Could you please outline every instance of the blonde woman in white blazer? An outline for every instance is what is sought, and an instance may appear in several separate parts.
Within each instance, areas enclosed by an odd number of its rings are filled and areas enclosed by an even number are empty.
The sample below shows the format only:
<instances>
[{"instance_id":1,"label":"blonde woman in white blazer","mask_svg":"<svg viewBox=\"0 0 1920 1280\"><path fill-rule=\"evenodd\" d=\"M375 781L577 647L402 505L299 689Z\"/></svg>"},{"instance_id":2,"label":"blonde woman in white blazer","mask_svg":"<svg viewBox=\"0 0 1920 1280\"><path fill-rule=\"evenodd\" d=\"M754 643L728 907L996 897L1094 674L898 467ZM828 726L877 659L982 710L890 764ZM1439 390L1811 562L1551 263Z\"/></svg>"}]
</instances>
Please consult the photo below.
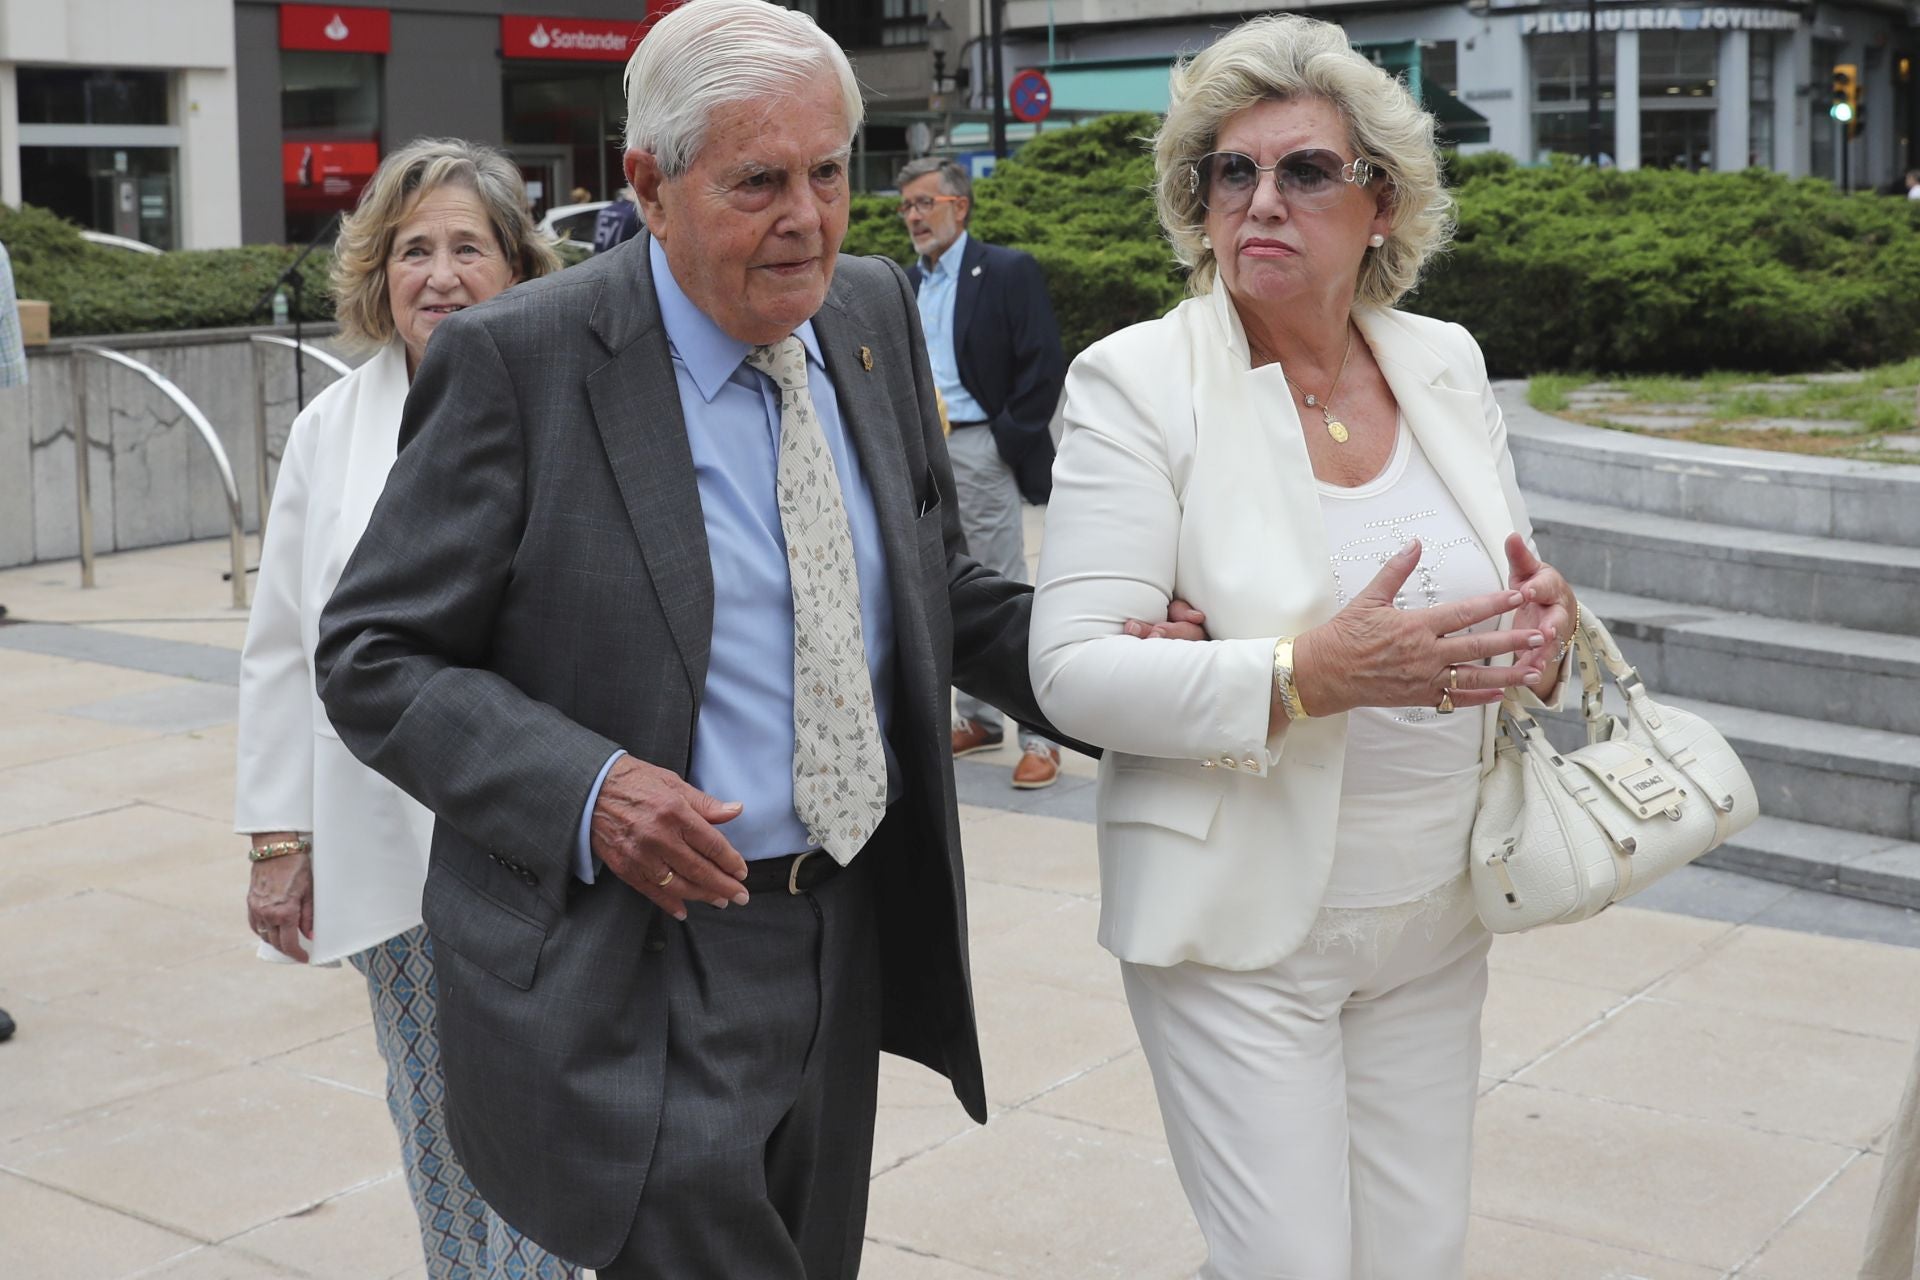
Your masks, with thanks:
<instances>
[{"instance_id":1,"label":"blonde woman in white blazer","mask_svg":"<svg viewBox=\"0 0 1920 1280\"><path fill-rule=\"evenodd\" d=\"M1564 579L1537 559L1479 347L1460 327L1391 309L1450 230L1430 116L1328 23L1277 15L1244 24L1174 71L1171 109L1156 143L1159 215L1196 294L1168 315L1100 341L1073 365L1032 624L1032 675L1043 708L1063 731L1103 747L1098 804L1103 943L1118 956L1180 1176L1210 1249L1204 1275L1232 1280L1444 1280L1462 1275L1487 940L1465 886L1467 836L1503 690L1557 696L1576 604ZM1204 611L1213 641L1194 645L1132 638L1126 619L1158 616L1176 595Z\"/></svg>"},{"instance_id":2,"label":"blonde woman in white blazer","mask_svg":"<svg viewBox=\"0 0 1920 1280\"><path fill-rule=\"evenodd\" d=\"M427 811L345 750L316 695L313 659L319 618L365 528L396 457L402 413L412 375L440 318L560 265L530 223L518 169L496 150L454 140L426 140L403 149L385 160L336 243L332 281L342 333L377 349L367 362L316 397L291 427L279 473L241 665L236 827L252 837L248 916L265 958L320 965L348 959L368 980L376 1037L388 1070L388 1097L431 1277L576 1277L579 1270L548 1255L498 1219L472 1188L448 1139L439 1105L444 1093L436 1038L431 953L420 910L433 818Z\"/></svg>"}]
</instances>

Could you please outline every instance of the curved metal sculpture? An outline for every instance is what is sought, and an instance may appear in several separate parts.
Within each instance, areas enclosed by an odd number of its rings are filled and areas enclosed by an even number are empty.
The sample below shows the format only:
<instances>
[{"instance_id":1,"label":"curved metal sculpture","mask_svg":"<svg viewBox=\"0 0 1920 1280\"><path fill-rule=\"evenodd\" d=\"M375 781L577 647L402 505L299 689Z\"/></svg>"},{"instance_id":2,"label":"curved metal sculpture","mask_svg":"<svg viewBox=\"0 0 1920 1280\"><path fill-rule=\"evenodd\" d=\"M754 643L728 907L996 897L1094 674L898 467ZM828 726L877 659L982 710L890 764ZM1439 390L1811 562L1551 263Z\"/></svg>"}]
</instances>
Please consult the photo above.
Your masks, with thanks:
<instances>
[{"instance_id":1,"label":"curved metal sculpture","mask_svg":"<svg viewBox=\"0 0 1920 1280\"><path fill-rule=\"evenodd\" d=\"M127 369L148 381L186 415L213 457L229 507L234 607L244 609L247 605L244 517L240 497L230 460L213 427L195 403L171 381L147 365L115 350L77 342L70 349L75 357L92 356ZM76 466L83 587L94 586L94 560L89 468L90 435L86 423L86 396L84 371L76 364L74 369Z\"/></svg>"}]
</instances>

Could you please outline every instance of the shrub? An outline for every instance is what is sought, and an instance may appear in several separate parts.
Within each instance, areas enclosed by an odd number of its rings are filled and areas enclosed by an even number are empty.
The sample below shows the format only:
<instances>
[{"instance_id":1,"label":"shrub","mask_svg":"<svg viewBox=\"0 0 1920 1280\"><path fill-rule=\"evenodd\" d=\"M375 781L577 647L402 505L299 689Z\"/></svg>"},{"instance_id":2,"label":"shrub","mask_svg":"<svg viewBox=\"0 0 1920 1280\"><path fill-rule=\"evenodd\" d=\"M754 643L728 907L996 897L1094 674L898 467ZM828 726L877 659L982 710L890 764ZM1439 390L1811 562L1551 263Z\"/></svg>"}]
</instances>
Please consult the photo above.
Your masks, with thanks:
<instances>
[{"instance_id":1,"label":"shrub","mask_svg":"<svg viewBox=\"0 0 1920 1280\"><path fill-rule=\"evenodd\" d=\"M298 251L274 245L148 255L90 244L82 239L77 228L43 209L0 207L0 239L12 257L18 295L52 302L52 331L59 336L144 332L240 325L262 321L251 308ZM304 318L311 321L332 319L332 304L326 285L327 256L316 252L302 265Z\"/></svg>"},{"instance_id":2,"label":"shrub","mask_svg":"<svg viewBox=\"0 0 1920 1280\"><path fill-rule=\"evenodd\" d=\"M1478 337L1494 371L1517 374L1549 369L1696 373L1715 368L1785 371L1875 364L1903 358L1920 347L1920 217L1909 202L1867 194L1845 195L1820 179L1793 179L1762 170L1722 174L1594 169L1558 158L1545 168L1479 167L1458 187L1459 227L1453 251L1437 262L1408 308L1462 323Z\"/></svg>"},{"instance_id":3,"label":"shrub","mask_svg":"<svg viewBox=\"0 0 1920 1280\"><path fill-rule=\"evenodd\" d=\"M1447 176L1460 204L1455 247L1436 261L1406 308L1461 323L1477 335L1495 372L1513 374L1552 370L1692 373L1714 368L1790 371L1885 362L1920 353L1920 211L1907 201L1839 193L1828 183L1759 171L1731 174L1596 169L1565 159L1526 169L1501 154L1449 158ZM983 239L1029 250L1045 269L1068 356L1117 328L1162 314L1182 298L1185 286L1154 221L1151 158L1142 140L1157 126L1151 114L1125 114L1042 133L975 186L974 231ZM107 333L248 323L250 307L295 251L271 246L147 256L88 245L72 227L40 209L0 210L0 238L13 252L21 295L53 301L55 333ZM912 261L912 251L891 197L854 196L845 249ZM304 266L306 318L330 318L323 257L316 255Z\"/></svg>"}]
</instances>

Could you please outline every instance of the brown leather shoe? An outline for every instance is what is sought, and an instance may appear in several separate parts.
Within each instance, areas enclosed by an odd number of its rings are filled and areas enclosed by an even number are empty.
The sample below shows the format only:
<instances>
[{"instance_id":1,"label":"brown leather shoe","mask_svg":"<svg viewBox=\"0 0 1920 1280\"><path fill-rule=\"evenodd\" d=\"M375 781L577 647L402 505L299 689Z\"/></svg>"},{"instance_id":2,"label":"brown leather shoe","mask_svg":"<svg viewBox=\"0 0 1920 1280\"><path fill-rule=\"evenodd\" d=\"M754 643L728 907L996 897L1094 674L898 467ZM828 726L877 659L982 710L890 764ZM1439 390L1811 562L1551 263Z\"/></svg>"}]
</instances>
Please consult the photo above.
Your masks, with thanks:
<instances>
[{"instance_id":1,"label":"brown leather shoe","mask_svg":"<svg viewBox=\"0 0 1920 1280\"><path fill-rule=\"evenodd\" d=\"M1060 757L1058 748L1032 743L1025 748L1022 757L1012 773L1012 786L1016 789L1041 789L1053 785L1058 778Z\"/></svg>"},{"instance_id":2,"label":"brown leather shoe","mask_svg":"<svg viewBox=\"0 0 1920 1280\"><path fill-rule=\"evenodd\" d=\"M978 753L996 750L1005 742L1004 730L990 731L971 719L962 718L955 723L951 732L952 755L955 759Z\"/></svg>"}]
</instances>

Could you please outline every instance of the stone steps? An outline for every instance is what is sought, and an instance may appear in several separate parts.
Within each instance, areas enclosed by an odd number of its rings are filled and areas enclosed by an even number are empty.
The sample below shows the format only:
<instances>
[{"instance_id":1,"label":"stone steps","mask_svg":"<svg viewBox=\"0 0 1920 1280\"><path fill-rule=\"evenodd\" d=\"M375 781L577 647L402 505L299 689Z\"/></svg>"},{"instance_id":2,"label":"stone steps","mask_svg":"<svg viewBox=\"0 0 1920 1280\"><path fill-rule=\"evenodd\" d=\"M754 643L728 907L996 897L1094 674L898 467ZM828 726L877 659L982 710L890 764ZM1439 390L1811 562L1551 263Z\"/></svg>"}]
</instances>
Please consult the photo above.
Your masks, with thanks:
<instances>
[{"instance_id":1,"label":"stone steps","mask_svg":"<svg viewBox=\"0 0 1920 1280\"><path fill-rule=\"evenodd\" d=\"M1746 830L1699 860L1701 865L1734 871L1760 879L1920 910L1920 843L1897 841L1764 815Z\"/></svg>"},{"instance_id":2,"label":"stone steps","mask_svg":"<svg viewBox=\"0 0 1920 1280\"><path fill-rule=\"evenodd\" d=\"M1692 443L1581 426L1534 410L1525 401L1525 383L1503 382L1494 387L1504 414L1518 478L1526 493L1602 503L1624 510L1721 525L1920 549L1920 466L1897 466Z\"/></svg>"},{"instance_id":3,"label":"stone steps","mask_svg":"<svg viewBox=\"0 0 1920 1280\"><path fill-rule=\"evenodd\" d=\"M1702 715L1729 739L1753 777L1763 817L1703 860L1704 864L1764 879L1920 910L1920 469L1706 445L1587 427L1541 414L1526 405L1524 384L1499 384L1511 449L1544 555L1573 581L1586 605L1599 613L1659 699ZM1577 712L1550 717L1549 732L1564 748L1583 739Z\"/></svg>"},{"instance_id":4,"label":"stone steps","mask_svg":"<svg viewBox=\"0 0 1920 1280\"><path fill-rule=\"evenodd\" d=\"M1702 716L1726 737L1753 778L1762 814L1893 841L1920 841L1920 737L1675 696L1653 686L1658 701ZM1550 739L1566 750L1585 740L1577 708L1548 716ZM1608 705L1617 707L1619 699L1609 688Z\"/></svg>"},{"instance_id":5,"label":"stone steps","mask_svg":"<svg viewBox=\"0 0 1920 1280\"><path fill-rule=\"evenodd\" d=\"M1907 734L1920 734L1920 637L1769 618L1699 605L1687 605L1582 587L1581 602L1601 618L1653 689L1663 697L1691 697L1792 716Z\"/></svg>"},{"instance_id":6,"label":"stone steps","mask_svg":"<svg viewBox=\"0 0 1920 1280\"><path fill-rule=\"evenodd\" d=\"M1791 620L1906 635L1920 633L1920 548L1730 526L1545 495L1529 495L1529 508L1542 553L1575 584L1685 604L1697 604Z\"/></svg>"}]
</instances>

